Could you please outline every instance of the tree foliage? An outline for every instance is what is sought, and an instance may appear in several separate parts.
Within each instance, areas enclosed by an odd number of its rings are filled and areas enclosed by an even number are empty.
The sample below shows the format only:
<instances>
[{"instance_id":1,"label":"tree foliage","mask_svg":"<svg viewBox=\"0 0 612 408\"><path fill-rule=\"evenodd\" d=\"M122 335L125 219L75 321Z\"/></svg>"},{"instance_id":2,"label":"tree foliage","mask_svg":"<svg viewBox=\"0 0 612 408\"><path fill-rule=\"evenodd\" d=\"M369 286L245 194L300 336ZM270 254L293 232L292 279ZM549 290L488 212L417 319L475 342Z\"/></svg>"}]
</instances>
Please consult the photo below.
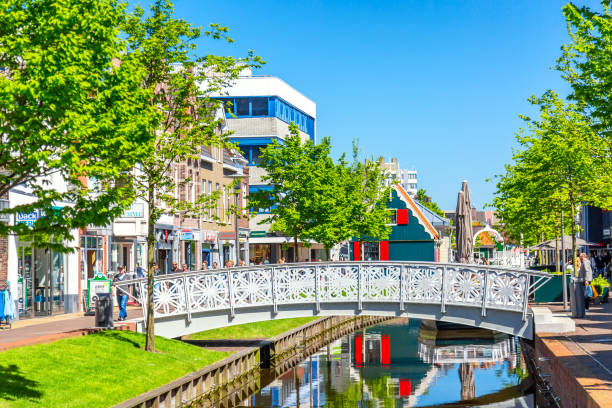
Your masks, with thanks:
<instances>
[{"instance_id":1,"label":"tree foliage","mask_svg":"<svg viewBox=\"0 0 612 408\"><path fill-rule=\"evenodd\" d=\"M612 77L610 70L612 63L612 14L609 0L601 1L603 12L596 12L586 7L578 7L572 3L567 4L563 10L567 22L568 32L572 41L562 47L562 54L557 63L557 68L572 87L572 92L568 97L575 101L581 109L590 119L594 134L592 144L585 146L604 168L598 181L601 194L599 205L605 208L612 208Z\"/></svg>"},{"instance_id":2,"label":"tree foliage","mask_svg":"<svg viewBox=\"0 0 612 408\"><path fill-rule=\"evenodd\" d=\"M497 211L504 223L506 231L516 239L518 234L524 234L526 243L533 243L543 236L547 238L557 236L560 226L560 214L562 210L566 213L565 222L574 237L577 229L574 221L577 209L583 204L597 204L602 202L601 194L607 187L602 184L602 174L603 168L598 157L592 155L588 146L592 146L598 142L598 138L593 131L589 120L576 105L567 104L552 91L547 91L543 96L530 98L530 102L540 108L539 120L521 116L528 126L528 131L523 131L516 135L521 148L512 155L514 163L506 166L506 173L500 177L494 202ZM573 242L574 253L576 248Z\"/></svg>"},{"instance_id":3,"label":"tree foliage","mask_svg":"<svg viewBox=\"0 0 612 408\"><path fill-rule=\"evenodd\" d=\"M438 204L432 201L431 197L427 196L426 190L422 188L417 190L417 195L416 197L419 202L426 207L431 210L436 214L443 217L445 216L444 212L438 205Z\"/></svg>"},{"instance_id":4,"label":"tree foliage","mask_svg":"<svg viewBox=\"0 0 612 408\"><path fill-rule=\"evenodd\" d=\"M125 172L130 170L139 159L137 146L147 142L148 135L143 130L143 121L136 108L145 96L139 87L144 72L129 59L118 65L117 59L125 54L125 42L119 39L119 27L125 20L124 5L116 0L85 1L21 0L5 0L0 7L0 125L0 198L16 187L34 196L32 203L1 211L12 214L37 212L41 215L31 228L21 222L13 226L0 223L0 235L11 233L29 236L34 245L62 250L62 239L71 239L71 230L89 225L104 225L121 213L130 200L129 190L120 182Z\"/></svg>"},{"instance_id":5,"label":"tree foliage","mask_svg":"<svg viewBox=\"0 0 612 408\"><path fill-rule=\"evenodd\" d=\"M155 246L154 225L163 214L180 214L184 216L195 216L216 205L220 191L198 197L176 194L194 180L186 174L181 177L178 166L187 161L199 161L203 148L208 145L221 150L233 147L221 129L220 102L211 97L212 93L220 91L236 78L241 70L248 66L257 67L262 61L251 53L244 59L211 55L199 56L196 51L195 41L202 37L201 29L173 16L173 6L168 0L157 0L150 8L149 13L138 7L128 19L124 27L129 47L129 57L136 59L146 74L141 86L148 94L147 102L139 106L142 116L147 119L148 142L138 146L143 158L133 173L131 182L136 197L145 202L148 208L148 287L153 288L153 265ZM153 291L148 291L147 326L146 350L154 351L153 320ZM203 34L213 39L224 39L230 41L227 28L214 24Z\"/></svg>"},{"instance_id":6,"label":"tree foliage","mask_svg":"<svg viewBox=\"0 0 612 408\"><path fill-rule=\"evenodd\" d=\"M293 238L297 254L297 240L319 242L327 249L354 236L364 235L375 239L387 237L388 233L389 212L386 207L390 192L384 185L384 175L375 162L361 163L356 158L351 165L342 157L337 164L330 158L331 142L330 138L323 138L320 144L315 144L310 140L302 140L296 125L291 122L289 135L284 142L275 141L262 149L260 166L268 172L261 179L271 187L251 194L249 204L254 211L265 210L268 214L261 223L272 222L272 229Z\"/></svg>"}]
</instances>

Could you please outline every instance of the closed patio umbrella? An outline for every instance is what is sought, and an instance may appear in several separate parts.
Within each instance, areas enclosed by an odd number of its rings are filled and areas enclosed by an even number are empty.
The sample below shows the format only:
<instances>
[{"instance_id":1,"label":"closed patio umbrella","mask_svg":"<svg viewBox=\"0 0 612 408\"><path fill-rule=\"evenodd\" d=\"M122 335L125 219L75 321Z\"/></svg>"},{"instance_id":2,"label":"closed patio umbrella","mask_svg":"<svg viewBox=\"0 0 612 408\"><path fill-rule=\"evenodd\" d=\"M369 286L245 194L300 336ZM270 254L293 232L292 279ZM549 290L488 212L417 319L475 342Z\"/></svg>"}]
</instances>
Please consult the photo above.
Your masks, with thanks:
<instances>
[{"instance_id":1,"label":"closed patio umbrella","mask_svg":"<svg viewBox=\"0 0 612 408\"><path fill-rule=\"evenodd\" d=\"M463 181L462 188L458 195L456 214L457 223L456 226L456 242L457 250L456 261L463 263L470 263L472 259L473 243L472 218L471 213L471 202L467 181Z\"/></svg>"}]
</instances>

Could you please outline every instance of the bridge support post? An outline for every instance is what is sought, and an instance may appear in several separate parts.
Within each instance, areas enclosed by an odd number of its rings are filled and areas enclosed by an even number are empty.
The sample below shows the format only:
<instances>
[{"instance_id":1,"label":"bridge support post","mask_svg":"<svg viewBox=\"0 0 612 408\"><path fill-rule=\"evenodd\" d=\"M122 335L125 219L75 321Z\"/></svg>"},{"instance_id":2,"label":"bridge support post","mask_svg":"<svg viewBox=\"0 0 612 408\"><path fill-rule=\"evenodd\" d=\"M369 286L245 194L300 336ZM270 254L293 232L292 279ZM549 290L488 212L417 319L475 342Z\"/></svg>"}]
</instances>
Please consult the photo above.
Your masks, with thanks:
<instances>
[{"instance_id":1,"label":"bridge support post","mask_svg":"<svg viewBox=\"0 0 612 408\"><path fill-rule=\"evenodd\" d=\"M361 312L363 308L362 307L362 268L361 264L358 264L357 288L358 290L358 311Z\"/></svg>"},{"instance_id":2,"label":"bridge support post","mask_svg":"<svg viewBox=\"0 0 612 408\"><path fill-rule=\"evenodd\" d=\"M315 286L315 310L317 314L320 312L320 293L319 295L320 287L320 268L319 266L315 266L315 283L314 288Z\"/></svg>"},{"instance_id":3,"label":"bridge support post","mask_svg":"<svg viewBox=\"0 0 612 408\"><path fill-rule=\"evenodd\" d=\"M191 304L189 296L189 292L187 286L187 277L184 276L182 280L183 288L184 290L185 304L187 315L187 319L188 323L191 323Z\"/></svg>"},{"instance_id":4,"label":"bridge support post","mask_svg":"<svg viewBox=\"0 0 612 408\"><path fill-rule=\"evenodd\" d=\"M273 266L271 269L271 290L272 294L273 310L273 314L277 314L278 311L277 306L276 290L275 273L275 269Z\"/></svg>"},{"instance_id":5,"label":"bridge support post","mask_svg":"<svg viewBox=\"0 0 612 408\"><path fill-rule=\"evenodd\" d=\"M486 317L487 312L486 311L486 307L488 291L488 274L485 270L484 277L483 287L482 304L482 309L481 313L482 317Z\"/></svg>"},{"instance_id":6,"label":"bridge support post","mask_svg":"<svg viewBox=\"0 0 612 408\"><path fill-rule=\"evenodd\" d=\"M404 276L406 268L404 266L400 265L399 282L399 294L400 312L404 312L405 309L404 304L404 284L405 276Z\"/></svg>"},{"instance_id":7,"label":"bridge support post","mask_svg":"<svg viewBox=\"0 0 612 408\"><path fill-rule=\"evenodd\" d=\"M442 313L446 313L445 301L446 295L446 282L447 268L448 267L444 266L442 271L441 286L441 311Z\"/></svg>"},{"instance_id":8,"label":"bridge support post","mask_svg":"<svg viewBox=\"0 0 612 408\"><path fill-rule=\"evenodd\" d=\"M228 289L228 298L230 310L230 317L234 317L235 316L234 305L233 290L232 275L231 271L227 271Z\"/></svg>"}]
</instances>

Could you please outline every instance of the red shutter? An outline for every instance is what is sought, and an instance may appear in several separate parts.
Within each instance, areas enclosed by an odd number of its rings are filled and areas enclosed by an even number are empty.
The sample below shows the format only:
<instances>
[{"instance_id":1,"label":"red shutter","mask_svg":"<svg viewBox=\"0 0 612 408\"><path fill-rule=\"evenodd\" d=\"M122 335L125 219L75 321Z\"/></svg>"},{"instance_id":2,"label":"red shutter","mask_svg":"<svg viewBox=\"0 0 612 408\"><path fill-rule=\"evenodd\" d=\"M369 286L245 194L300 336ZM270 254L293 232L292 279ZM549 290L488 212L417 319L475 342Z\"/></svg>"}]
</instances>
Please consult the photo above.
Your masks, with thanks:
<instances>
[{"instance_id":1,"label":"red shutter","mask_svg":"<svg viewBox=\"0 0 612 408\"><path fill-rule=\"evenodd\" d=\"M362 362L362 355L363 339L362 335L355 335L354 340L354 354L355 352L354 359L355 363L357 366L361 366Z\"/></svg>"},{"instance_id":2,"label":"red shutter","mask_svg":"<svg viewBox=\"0 0 612 408\"><path fill-rule=\"evenodd\" d=\"M384 365L390 365L390 336L387 334L383 334L381 337L381 364Z\"/></svg>"},{"instance_id":3,"label":"red shutter","mask_svg":"<svg viewBox=\"0 0 612 408\"><path fill-rule=\"evenodd\" d=\"M409 223L409 210L407 209L398 209L396 214L397 222L398 225L405 225Z\"/></svg>"},{"instance_id":4,"label":"red shutter","mask_svg":"<svg viewBox=\"0 0 612 408\"><path fill-rule=\"evenodd\" d=\"M380 241L379 244L380 259L381 261L385 261L389 260L389 241Z\"/></svg>"},{"instance_id":5,"label":"red shutter","mask_svg":"<svg viewBox=\"0 0 612 408\"><path fill-rule=\"evenodd\" d=\"M356 241L358 242L353 242L353 247L354 261L359 261L361 260L360 253L360 242Z\"/></svg>"},{"instance_id":6,"label":"red shutter","mask_svg":"<svg viewBox=\"0 0 612 408\"><path fill-rule=\"evenodd\" d=\"M411 392L411 383L410 379L406 379L400 378L399 383L400 387L400 397L403 397L410 396Z\"/></svg>"}]
</instances>

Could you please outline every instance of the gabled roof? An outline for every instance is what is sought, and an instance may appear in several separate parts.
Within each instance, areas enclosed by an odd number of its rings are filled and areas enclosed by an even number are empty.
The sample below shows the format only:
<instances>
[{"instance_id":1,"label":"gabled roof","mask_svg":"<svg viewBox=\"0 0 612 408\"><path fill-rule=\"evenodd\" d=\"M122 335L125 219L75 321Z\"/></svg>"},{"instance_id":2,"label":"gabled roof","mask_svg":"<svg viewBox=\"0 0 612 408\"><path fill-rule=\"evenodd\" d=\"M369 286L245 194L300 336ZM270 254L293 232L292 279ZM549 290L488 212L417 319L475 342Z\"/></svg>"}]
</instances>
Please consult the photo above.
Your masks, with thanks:
<instances>
[{"instance_id":1,"label":"gabled roof","mask_svg":"<svg viewBox=\"0 0 612 408\"><path fill-rule=\"evenodd\" d=\"M411 210L413 214L417 219L420 225L422 225L427 233L434 239L438 239L439 235L437 231L432 224L423 213L419 207L416 203L399 183L397 183L392 186L397 192L398 196L402 201L406 203L407 208Z\"/></svg>"},{"instance_id":2,"label":"gabled roof","mask_svg":"<svg viewBox=\"0 0 612 408\"><path fill-rule=\"evenodd\" d=\"M417 200L413 200L418 207L424 215L430 222L434 227L442 226L446 227L450 227L450 222L448 219L441 216L437 214L430 209L424 206L421 202Z\"/></svg>"}]
</instances>

